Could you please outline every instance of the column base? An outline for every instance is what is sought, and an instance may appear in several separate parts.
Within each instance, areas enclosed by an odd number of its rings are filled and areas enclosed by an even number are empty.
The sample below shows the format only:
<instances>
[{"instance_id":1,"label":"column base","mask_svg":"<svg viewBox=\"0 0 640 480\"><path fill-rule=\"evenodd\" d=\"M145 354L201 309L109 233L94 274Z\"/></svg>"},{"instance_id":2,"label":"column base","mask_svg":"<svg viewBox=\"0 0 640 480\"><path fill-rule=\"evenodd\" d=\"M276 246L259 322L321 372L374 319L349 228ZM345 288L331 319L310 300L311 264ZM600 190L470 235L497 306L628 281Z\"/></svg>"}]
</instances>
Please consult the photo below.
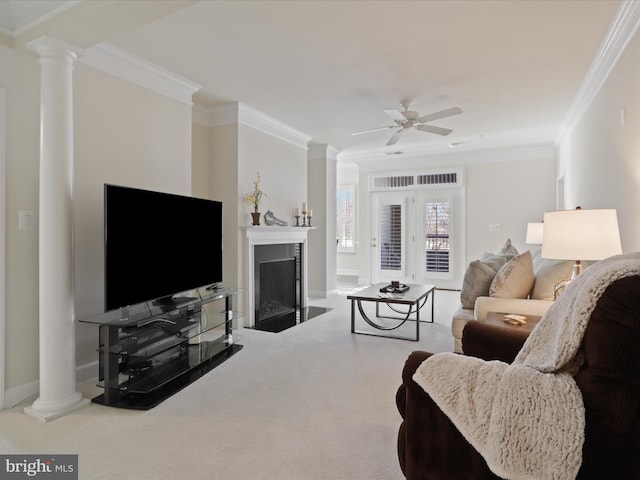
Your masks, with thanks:
<instances>
[{"instance_id":1,"label":"column base","mask_svg":"<svg viewBox=\"0 0 640 480\"><path fill-rule=\"evenodd\" d=\"M79 400L71 404L52 411L42 411L33 406L39 401L37 399L33 405L24 408L24 413L27 415L42 421L47 422L51 421L77 410L85 407L91 404L91 400L81 397Z\"/></svg>"}]
</instances>

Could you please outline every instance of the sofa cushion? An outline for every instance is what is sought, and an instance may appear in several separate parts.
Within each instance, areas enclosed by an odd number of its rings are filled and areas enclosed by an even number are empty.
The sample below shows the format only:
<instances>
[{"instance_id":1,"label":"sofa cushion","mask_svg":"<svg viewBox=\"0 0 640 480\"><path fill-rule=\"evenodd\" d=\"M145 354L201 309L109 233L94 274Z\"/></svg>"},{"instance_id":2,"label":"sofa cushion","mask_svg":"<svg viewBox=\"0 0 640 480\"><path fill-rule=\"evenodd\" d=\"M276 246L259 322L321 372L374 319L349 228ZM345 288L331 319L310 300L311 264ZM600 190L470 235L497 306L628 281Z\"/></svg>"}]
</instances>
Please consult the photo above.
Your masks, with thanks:
<instances>
[{"instance_id":1,"label":"sofa cushion","mask_svg":"<svg viewBox=\"0 0 640 480\"><path fill-rule=\"evenodd\" d=\"M489 291L490 296L505 298L527 298L533 287L534 283L533 263L531 253L528 251L511 259L500 268L492 281Z\"/></svg>"},{"instance_id":2,"label":"sofa cushion","mask_svg":"<svg viewBox=\"0 0 640 480\"><path fill-rule=\"evenodd\" d=\"M463 308L473 309L477 296L484 296L488 295L491 284L496 274L500 267L498 258L485 263L480 260L476 260L470 263L466 270L460 296L461 303ZM506 259L503 259L503 264L506 263Z\"/></svg>"},{"instance_id":3,"label":"sofa cushion","mask_svg":"<svg viewBox=\"0 0 640 480\"><path fill-rule=\"evenodd\" d=\"M518 255L519 253L517 249L513 246L511 241L512 240L508 239L507 240L501 249L498 254L501 255Z\"/></svg>"},{"instance_id":4,"label":"sofa cushion","mask_svg":"<svg viewBox=\"0 0 640 480\"><path fill-rule=\"evenodd\" d=\"M573 261L545 259L541 258L535 262L534 274L535 280L531 294L531 298L535 299L554 300L554 289L556 284L571 277L573 265Z\"/></svg>"},{"instance_id":5,"label":"sofa cushion","mask_svg":"<svg viewBox=\"0 0 640 480\"><path fill-rule=\"evenodd\" d=\"M510 239L508 239L497 254L488 253L484 253L481 259L471 262L467 268L464 278L460 296L462 307L468 309L473 309L477 296L488 296L491 284L496 274L504 264L518 254L517 250L512 244Z\"/></svg>"}]
</instances>

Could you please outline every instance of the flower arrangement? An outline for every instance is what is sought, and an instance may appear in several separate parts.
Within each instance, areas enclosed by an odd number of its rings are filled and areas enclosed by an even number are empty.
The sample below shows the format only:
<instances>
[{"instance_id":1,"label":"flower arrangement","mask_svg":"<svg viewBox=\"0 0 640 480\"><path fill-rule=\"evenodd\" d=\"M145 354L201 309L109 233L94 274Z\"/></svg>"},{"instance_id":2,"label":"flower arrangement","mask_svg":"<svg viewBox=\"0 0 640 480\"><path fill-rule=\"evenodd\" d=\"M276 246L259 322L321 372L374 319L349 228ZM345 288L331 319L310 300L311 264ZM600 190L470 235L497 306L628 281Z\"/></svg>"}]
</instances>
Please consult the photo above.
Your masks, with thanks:
<instances>
[{"instance_id":1,"label":"flower arrangement","mask_svg":"<svg viewBox=\"0 0 640 480\"><path fill-rule=\"evenodd\" d=\"M258 212L260 203L261 203L262 197L267 195L260 189L260 185L261 177L258 171L257 176L253 183L254 187L253 191L246 194L243 199L254 207L254 212Z\"/></svg>"}]
</instances>

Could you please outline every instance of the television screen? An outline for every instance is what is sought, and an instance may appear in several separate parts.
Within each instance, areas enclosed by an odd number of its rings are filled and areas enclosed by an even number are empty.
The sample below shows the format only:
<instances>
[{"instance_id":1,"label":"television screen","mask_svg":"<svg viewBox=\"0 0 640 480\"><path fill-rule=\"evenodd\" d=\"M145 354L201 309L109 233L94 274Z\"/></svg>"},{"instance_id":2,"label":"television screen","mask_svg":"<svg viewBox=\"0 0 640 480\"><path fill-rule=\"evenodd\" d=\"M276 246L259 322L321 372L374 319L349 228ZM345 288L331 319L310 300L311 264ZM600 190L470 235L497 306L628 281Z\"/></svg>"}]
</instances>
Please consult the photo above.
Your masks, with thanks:
<instances>
[{"instance_id":1,"label":"television screen","mask_svg":"<svg viewBox=\"0 0 640 480\"><path fill-rule=\"evenodd\" d=\"M105 311L158 298L166 297L195 288L209 285L222 281L222 202L113 185L104 184L105 286Z\"/></svg>"}]
</instances>

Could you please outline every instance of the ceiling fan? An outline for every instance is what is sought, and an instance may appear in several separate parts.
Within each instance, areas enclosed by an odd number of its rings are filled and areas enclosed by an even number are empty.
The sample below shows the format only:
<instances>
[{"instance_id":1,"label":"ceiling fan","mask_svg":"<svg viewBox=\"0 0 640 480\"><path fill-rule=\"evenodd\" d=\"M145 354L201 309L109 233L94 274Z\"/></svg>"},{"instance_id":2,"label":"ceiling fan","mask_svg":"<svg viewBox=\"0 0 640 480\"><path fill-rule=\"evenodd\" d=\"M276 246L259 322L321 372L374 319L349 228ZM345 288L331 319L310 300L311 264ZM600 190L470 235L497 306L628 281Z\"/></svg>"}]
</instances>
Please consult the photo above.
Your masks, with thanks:
<instances>
[{"instance_id":1,"label":"ceiling fan","mask_svg":"<svg viewBox=\"0 0 640 480\"><path fill-rule=\"evenodd\" d=\"M385 109L385 113L392 117L395 124L361 131L353 132L352 135L356 135L389 129L400 128L392 136L386 144L388 146L397 143L403 133L412 128L417 130L439 135L445 136L451 133L451 129L428 125L425 123L435 120L462 113L462 109L458 107L454 107L437 112L422 116L416 111L409 110L410 101L403 101L401 104L405 111L401 111L394 109Z\"/></svg>"}]
</instances>

